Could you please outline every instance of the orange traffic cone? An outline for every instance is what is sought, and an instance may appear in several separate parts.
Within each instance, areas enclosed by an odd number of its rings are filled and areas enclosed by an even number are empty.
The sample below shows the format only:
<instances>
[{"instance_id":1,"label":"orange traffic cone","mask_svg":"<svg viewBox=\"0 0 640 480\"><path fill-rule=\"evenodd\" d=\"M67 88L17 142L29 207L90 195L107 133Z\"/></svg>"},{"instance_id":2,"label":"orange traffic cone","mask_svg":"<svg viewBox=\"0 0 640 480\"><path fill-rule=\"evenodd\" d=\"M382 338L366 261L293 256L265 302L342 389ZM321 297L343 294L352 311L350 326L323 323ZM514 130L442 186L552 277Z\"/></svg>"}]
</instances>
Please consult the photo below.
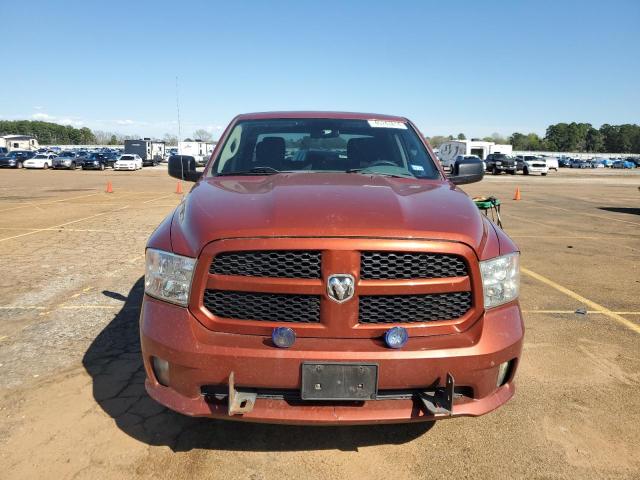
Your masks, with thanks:
<instances>
[{"instance_id":1,"label":"orange traffic cone","mask_svg":"<svg viewBox=\"0 0 640 480\"><path fill-rule=\"evenodd\" d=\"M179 194L183 194L182 184L179 180L177 183L176 192L174 193Z\"/></svg>"},{"instance_id":2,"label":"orange traffic cone","mask_svg":"<svg viewBox=\"0 0 640 480\"><path fill-rule=\"evenodd\" d=\"M514 196L513 200L521 200L521 193L519 187L516 187L515 195Z\"/></svg>"},{"instance_id":3,"label":"orange traffic cone","mask_svg":"<svg viewBox=\"0 0 640 480\"><path fill-rule=\"evenodd\" d=\"M106 193L113 193L113 190L111 182L109 182L111 181L107 182L106 191Z\"/></svg>"}]
</instances>

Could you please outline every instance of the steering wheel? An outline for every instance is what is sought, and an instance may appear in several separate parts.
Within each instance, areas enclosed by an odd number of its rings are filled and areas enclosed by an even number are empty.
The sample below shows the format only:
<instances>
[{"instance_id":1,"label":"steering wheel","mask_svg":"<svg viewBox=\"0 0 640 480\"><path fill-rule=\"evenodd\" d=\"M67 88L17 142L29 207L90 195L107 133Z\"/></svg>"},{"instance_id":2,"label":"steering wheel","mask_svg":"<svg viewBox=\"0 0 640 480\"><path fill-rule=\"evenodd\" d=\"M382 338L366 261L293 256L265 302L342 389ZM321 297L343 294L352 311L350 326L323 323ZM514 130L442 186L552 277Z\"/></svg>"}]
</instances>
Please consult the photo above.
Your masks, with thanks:
<instances>
[{"instance_id":1,"label":"steering wheel","mask_svg":"<svg viewBox=\"0 0 640 480\"><path fill-rule=\"evenodd\" d=\"M369 168L377 166L391 166L398 167L398 165L394 162L386 160L379 160L372 163L365 168Z\"/></svg>"}]
</instances>

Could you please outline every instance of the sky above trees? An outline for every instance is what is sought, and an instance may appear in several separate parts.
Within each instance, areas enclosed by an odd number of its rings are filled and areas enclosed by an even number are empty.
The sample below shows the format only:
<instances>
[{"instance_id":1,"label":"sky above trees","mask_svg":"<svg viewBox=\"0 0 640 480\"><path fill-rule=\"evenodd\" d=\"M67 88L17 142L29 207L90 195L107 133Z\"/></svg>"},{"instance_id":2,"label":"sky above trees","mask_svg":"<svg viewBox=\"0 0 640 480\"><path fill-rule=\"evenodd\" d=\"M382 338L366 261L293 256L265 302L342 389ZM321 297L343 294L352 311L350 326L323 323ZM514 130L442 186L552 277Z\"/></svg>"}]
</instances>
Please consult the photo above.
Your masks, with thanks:
<instances>
[{"instance_id":1,"label":"sky above trees","mask_svg":"<svg viewBox=\"0 0 640 480\"><path fill-rule=\"evenodd\" d=\"M530 131L544 137L546 126L563 122L589 123L598 128L603 124L637 123L640 109L639 0L611 0L605 4L591 0L506 2L489 0L448 2L408 0L401 3L369 0L309 2L294 1L252 2L193 1L189 2L111 0L108 5L100 2L35 0L3 3L3 49L11 73L3 76L0 118L51 121L94 130L149 136L177 135L176 75L183 137L203 128L215 138L237 113L270 110L351 110L404 115L415 121L425 136L462 132L471 137Z\"/></svg>"}]
</instances>

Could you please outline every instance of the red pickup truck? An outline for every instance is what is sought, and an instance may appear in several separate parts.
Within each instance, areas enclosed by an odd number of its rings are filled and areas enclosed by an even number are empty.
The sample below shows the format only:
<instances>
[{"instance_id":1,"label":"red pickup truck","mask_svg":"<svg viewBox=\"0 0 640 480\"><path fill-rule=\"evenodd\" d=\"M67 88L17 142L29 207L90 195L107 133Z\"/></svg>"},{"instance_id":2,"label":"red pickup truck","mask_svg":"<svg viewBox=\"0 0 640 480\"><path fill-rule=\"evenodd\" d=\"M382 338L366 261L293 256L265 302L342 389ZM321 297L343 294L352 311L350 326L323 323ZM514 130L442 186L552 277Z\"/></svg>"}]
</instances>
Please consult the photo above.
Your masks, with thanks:
<instances>
[{"instance_id":1,"label":"red pickup truck","mask_svg":"<svg viewBox=\"0 0 640 480\"><path fill-rule=\"evenodd\" d=\"M482 180L483 164L470 158L458 162L447 178L428 144L408 119L385 115L315 112L279 112L239 115L225 131L203 172L196 171L192 157L174 156L169 161L169 174L195 183L191 191L150 237L146 251L145 294L139 323L148 392L156 401L182 414L271 423L336 424L409 422L485 414L509 400L514 394L514 377L521 354L524 330L519 301L519 255L517 247L501 229L487 219L457 185Z\"/></svg>"}]
</instances>

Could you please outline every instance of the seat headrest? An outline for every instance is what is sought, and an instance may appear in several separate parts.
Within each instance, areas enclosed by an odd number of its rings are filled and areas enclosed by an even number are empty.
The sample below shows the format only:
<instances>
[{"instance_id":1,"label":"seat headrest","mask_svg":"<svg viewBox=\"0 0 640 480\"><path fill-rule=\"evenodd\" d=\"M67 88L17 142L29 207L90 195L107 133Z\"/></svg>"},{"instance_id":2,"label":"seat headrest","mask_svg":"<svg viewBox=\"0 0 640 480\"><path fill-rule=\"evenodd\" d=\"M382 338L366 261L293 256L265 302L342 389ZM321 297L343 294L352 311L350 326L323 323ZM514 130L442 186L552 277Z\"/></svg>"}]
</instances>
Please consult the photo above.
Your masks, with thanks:
<instances>
[{"instance_id":1,"label":"seat headrest","mask_svg":"<svg viewBox=\"0 0 640 480\"><path fill-rule=\"evenodd\" d=\"M347 143L347 155L350 166L350 168L359 168L367 165L378 159L379 153L377 150L377 140L371 136L367 138L352 138Z\"/></svg>"},{"instance_id":2,"label":"seat headrest","mask_svg":"<svg viewBox=\"0 0 640 480\"><path fill-rule=\"evenodd\" d=\"M285 142L283 137L264 137L256 146L256 166L268 166L280 170L284 161L285 155Z\"/></svg>"}]
</instances>

